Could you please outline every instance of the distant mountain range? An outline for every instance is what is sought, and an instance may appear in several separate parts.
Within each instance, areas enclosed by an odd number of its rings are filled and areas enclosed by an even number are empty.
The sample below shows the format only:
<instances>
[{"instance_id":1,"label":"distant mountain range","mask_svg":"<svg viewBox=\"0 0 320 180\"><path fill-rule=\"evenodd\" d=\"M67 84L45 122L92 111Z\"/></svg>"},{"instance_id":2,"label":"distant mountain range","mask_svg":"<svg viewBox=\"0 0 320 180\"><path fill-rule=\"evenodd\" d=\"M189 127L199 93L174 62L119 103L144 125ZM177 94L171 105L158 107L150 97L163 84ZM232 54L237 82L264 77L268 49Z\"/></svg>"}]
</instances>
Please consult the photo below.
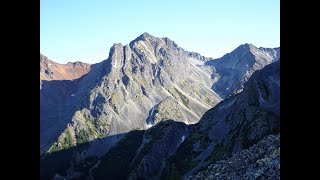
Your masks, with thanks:
<instances>
[{"instance_id":1,"label":"distant mountain range","mask_svg":"<svg viewBox=\"0 0 320 180\"><path fill-rule=\"evenodd\" d=\"M186 51L168 38L158 38L145 32L127 45L115 44L111 47L108 59L93 65L80 62L59 64L40 54L40 158L42 179L68 177L76 177L100 179L168 179L196 177L196 173L204 169L209 165L250 147L271 134L279 134L280 96L280 48L258 48L251 44L241 45L233 51L217 59L205 57L197 53Z\"/></svg>"}]
</instances>

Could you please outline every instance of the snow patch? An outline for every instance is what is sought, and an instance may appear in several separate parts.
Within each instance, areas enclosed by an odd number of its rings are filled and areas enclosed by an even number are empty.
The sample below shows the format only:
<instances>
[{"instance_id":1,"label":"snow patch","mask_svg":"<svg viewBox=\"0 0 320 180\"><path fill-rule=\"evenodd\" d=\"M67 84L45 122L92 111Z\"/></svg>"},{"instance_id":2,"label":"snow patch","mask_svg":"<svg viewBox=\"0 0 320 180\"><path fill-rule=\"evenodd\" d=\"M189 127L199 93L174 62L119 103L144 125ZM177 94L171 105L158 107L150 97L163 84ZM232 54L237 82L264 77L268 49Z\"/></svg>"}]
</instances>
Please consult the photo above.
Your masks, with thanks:
<instances>
[{"instance_id":1,"label":"snow patch","mask_svg":"<svg viewBox=\"0 0 320 180\"><path fill-rule=\"evenodd\" d=\"M180 143L184 142L185 138L185 135L183 135L181 139L181 142Z\"/></svg>"},{"instance_id":2,"label":"snow patch","mask_svg":"<svg viewBox=\"0 0 320 180\"><path fill-rule=\"evenodd\" d=\"M151 128L154 124L153 120L154 110L155 109L153 106L152 108L147 119L147 126L146 124L147 129Z\"/></svg>"}]
</instances>

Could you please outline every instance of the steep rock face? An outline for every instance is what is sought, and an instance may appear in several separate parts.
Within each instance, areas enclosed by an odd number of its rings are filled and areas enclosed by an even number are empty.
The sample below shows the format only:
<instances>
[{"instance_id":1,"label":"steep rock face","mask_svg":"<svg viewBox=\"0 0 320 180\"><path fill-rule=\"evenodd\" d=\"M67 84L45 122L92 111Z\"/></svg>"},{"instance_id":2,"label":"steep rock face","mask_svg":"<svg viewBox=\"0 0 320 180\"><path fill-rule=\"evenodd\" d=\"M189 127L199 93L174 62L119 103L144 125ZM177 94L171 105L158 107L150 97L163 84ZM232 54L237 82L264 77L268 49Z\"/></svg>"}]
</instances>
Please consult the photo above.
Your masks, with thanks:
<instances>
[{"instance_id":1,"label":"steep rock face","mask_svg":"<svg viewBox=\"0 0 320 180\"><path fill-rule=\"evenodd\" d=\"M202 169L206 167L209 163L213 163L221 159L248 148L268 135L279 133L280 125L280 121L279 117L280 113L280 61L268 65L262 70L255 72L248 81L243 91L224 100L213 108L206 112L199 122L195 126L194 130L176 152L170 159L163 174L164 178L171 178L175 177L180 178L187 178Z\"/></svg>"},{"instance_id":2,"label":"steep rock face","mask_svg":"<svg viewBox=\"0 0 320 180\"><path fill-rule=\"evenodd\" d=\"M211 87L220 97L225 98L234 93L236 93L242 90L245 84L254 71L262 69L265 66L280 59L280 48L258 48L251 44L245 44L240 46L230 53L227 54L220 58L205 62L215 67L216 71L217 82Z\"/></svg>"},{"instance_id":3,"label":"steep rock face","mask_svg":"<svg viewBox=\"0 0 320 180\"><path fill-rule=\"evenodd\" d=\"M61 81L69 84L62 84L64 97L60 106L54 105L56 114L60 114L61 119L55 115L47 119L44 117L46 124L53 126L49 131L46 125L43 125L47 128L42 128L42 132L46 131L47 136L43 139L41 144L47 144L51 145L49 152L72 146L98 138L124 133L134 129L144 129L150 127L147 123L150 111L156 106L163 107L163 104L173 105L181 115L180 121L188 123L196 123L207 110L221 101L221 98L210 89L215 80L210 77L213 72L213 67L204 65L205 58L198 54L185 51L168 38L159 38L152 36L148 33L144 33L128 45L114 44L110 50L108 59L100 63L91 66L91 71L81 78L71 81ZM46 92L53 94L58 99L62 97L56 89L58 86L50 86L42 93L43 100ZM164 117L158 116L161 112L160 108L156 115L156 120L151 119L152 124L156 123L171 117L168 116ZM65 145L65 132L70 132L73 144ZM45 111L48 103L45 100L41 107L46 117L49 110ZM65 118L64 123L57 123L52 119L56 118L62 121L62 117ZM54 139L51 137L58 138L57 142L54 143L46 139ZM168 98L172 99L169 101L163 101ZM46 137L53 133L55 136ZM57 137L58 132L63 133ZM57 100L52 97L52 101ZM95 147L96 151L101 151ZM59 80L54 82L61 83ZM65 129L61 128L65 125Z\"/></svg>"}]
</instances>

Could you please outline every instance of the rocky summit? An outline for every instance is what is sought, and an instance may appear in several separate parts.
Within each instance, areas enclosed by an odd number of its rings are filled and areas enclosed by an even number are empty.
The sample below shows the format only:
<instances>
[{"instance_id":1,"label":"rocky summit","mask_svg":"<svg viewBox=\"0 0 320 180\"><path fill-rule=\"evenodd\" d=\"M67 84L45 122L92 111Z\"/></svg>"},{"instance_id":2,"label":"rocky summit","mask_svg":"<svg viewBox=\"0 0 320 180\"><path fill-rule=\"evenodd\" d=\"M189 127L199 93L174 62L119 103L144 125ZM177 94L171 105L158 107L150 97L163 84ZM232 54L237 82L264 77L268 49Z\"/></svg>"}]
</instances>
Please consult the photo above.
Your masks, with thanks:
<instances>
[{"instance_id":1,"label":"rocky summit","mask_svg":"<svg viewBox=\"0 0 320 180\"><path fill-rule=\"evenodd\" d=\"M111 47L108 59L93 65L80 62L59 64L40 54L40 147L41 179L70 179L74 178L97 179L179 179L197 178L196 174L205 170L215 172L209 165L248 149L267 136L279 133L280 97L280 48L258 48L250 44L241 45L232 52L218 59L209 58L194 52L186 51L168 38L158 38L147 33L143 33L127 45L115 44ZM200 177L212 176L209 172L198 176Z\"/></svg>"}]
</instances>

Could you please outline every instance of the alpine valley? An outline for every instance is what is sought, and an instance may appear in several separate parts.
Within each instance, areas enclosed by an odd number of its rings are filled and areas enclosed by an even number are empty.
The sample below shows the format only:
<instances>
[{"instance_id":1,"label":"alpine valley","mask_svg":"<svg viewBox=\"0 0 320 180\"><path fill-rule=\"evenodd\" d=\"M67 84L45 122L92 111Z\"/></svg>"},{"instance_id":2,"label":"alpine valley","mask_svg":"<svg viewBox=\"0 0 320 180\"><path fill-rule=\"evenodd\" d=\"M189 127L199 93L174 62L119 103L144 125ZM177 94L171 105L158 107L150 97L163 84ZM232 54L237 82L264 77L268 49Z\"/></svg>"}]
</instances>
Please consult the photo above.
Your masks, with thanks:
<instances>
[{"instance_id":1,"label":"alpine valley","mask_svg":"<svg viewBox=\"0 0 320 180\"><path fill-rule=\"evenodd\" d=\"M216 59L205 57L195 52L186 51L168 38L158 38L147 33L143 33L127 45L115 44L110 49L108 58L97 64L89 64L81 62L72 62L65 64L57 63L40 53L40 179L155 179L280 179L280 48L259 48L251 44L244 44L220 58Z\"/></svg>"}]
</instances>

